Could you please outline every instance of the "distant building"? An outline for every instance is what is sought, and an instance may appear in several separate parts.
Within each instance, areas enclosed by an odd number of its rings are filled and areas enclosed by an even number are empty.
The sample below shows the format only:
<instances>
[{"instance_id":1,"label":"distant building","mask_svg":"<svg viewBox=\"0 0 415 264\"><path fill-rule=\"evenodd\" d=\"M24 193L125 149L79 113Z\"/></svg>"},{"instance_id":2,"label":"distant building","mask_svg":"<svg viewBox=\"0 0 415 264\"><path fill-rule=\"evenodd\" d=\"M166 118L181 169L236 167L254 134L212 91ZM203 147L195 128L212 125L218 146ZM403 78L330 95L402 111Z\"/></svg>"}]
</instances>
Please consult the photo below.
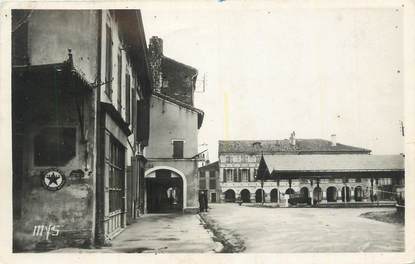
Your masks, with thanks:
<instances>
[{"instance_id":1,"label":"distant building","mask_svg":"<svg viewBox=\"0 0 415 264\"><path fill-rule=\"evenodd\" d=\"M209 202L214 203L219 202L219 199L221 192L219 181L219 161L218 161L211 163L199 168L199 190L204 190L208 192L208 196Z\"/></svg>"},{"instance_id":2,"label":"distant building","mask_svg":"<svg viewBox=\"0 0 415 264\"><path fill-rule=\"evenodd\" d=\"M289 139L281 140L267 140L251 141L247 140L233 141L219 141L219 162L221 197L221 202L233 202L239 199L245 202L278 202L286 195L306 200L310 203L349 202L371 201L375 199L384 200L393 200L396 187L403 184L404 170L404 158L400 155L394 155L382 156L370 155L370 150L337 143L334 134L331 141L320 139L296 139L294 132ZM264 192L261 191L261 183L257 178L257 170L261 161L270 173L270 178L264 181Z\"/></svg>"},{"instance_id":3,"label":"distant building","mask_svg":"<svg viewBox=\"0 0 415 264\"><path fill-rule=\"evenodd\" d=\"M150 100L150 132L149 145L145 152L148 159L145 172L146 186L145 203L146 211L150 213L177 211L196 211L198 207L198 196L197 192L198 186L198 133L203 121L204 113L193 106L193 100L197 70L192 67L176 61L164 56L162 40L157 37L152 37L149 46L150 62L152 73L153 86L155 90Z\"/></svg>"}]
</instances>

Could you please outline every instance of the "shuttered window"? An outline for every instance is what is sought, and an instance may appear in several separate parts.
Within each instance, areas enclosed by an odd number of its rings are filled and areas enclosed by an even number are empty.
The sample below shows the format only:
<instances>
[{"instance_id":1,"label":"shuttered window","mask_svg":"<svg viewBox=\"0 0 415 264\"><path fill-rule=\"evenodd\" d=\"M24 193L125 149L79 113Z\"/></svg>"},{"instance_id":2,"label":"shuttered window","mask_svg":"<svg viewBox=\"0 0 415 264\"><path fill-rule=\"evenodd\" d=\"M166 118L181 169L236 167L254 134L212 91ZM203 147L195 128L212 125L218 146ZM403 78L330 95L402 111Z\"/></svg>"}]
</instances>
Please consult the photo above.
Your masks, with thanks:
<instances>
[{"instance_id":1,"label":"shuttered window","mask_svg":"<svg viewBox=\"0 0 415 264\"><path fill-rule=\"evenodd\" d=\"M131 94L130 87L130 75L128 74L126 74L125 78L126 86L125 84L126 94L126 122L129 123L130 123L130 117L131 113L130 106L131 102L130 95Z\"/></svg>"},{"instance_id":2,"label":"shuttered window","mask_svg":"<svg viewBox=\"0 0 415 264\"><path fill-rule=\"evenodd\" d=\"M173 141L173 158L183 158L183 150L184 142L182 141Z\"/></svg>"},{"instance_id":3,"label":"shuttered window","mask_svg":"<svg viewBox=\"0 0 415 264\"><path fill-rule=\"evenodd\" d=\"M106 63L105 74L105 92L111 100L112 98L112 34L111 29L107 24L106 29L106 58L105 65Z\"/></svg>"}]
</instances>

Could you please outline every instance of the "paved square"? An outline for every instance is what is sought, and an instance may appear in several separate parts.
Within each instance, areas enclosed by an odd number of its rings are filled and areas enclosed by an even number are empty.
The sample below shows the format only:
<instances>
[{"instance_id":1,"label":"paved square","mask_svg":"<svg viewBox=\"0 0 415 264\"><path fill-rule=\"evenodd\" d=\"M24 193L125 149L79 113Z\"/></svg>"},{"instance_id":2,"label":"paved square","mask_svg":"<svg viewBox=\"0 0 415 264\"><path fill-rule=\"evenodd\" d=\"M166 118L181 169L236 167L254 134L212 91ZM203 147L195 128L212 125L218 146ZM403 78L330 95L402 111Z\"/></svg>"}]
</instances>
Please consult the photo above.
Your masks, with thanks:
<instances>
[{"instance_id":1,"label":"paved square","mask_svg":"<svg viewBox=\"0 0 415 264\"><path fill-rule=\"evenodd\" d=\"M404 225L386 223L359 217L360 214L371 211L379 211L396 210L392 208L260 208L241 206L234 204L210 204L211 209L207 216L227 232L237 234L244 242L247 253L290 253L313 252L389 252L404 251Z\"/></svg>"}]
</instances>

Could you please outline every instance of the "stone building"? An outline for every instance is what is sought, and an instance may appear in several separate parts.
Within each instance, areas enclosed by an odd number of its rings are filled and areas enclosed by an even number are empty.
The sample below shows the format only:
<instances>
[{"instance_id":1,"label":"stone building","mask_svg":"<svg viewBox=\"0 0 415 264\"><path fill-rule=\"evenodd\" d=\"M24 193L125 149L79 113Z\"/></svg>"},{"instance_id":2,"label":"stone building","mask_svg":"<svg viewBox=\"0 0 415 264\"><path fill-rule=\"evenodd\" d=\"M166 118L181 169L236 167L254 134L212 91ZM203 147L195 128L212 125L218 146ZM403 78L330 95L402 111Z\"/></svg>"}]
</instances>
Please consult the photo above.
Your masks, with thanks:
<instances>
[{"instance_id":1,"label":"stone building","mask_svg":"<svg viewBox=\"0 0 415 264\"><path fill-rule=\"evenodd\" d=\"M122 230L130 220L137 217L143 204L143 197L140 191L144 174L144 148L148 144L149 128L149 101L152 90L147 59L147 50L140 10L14 10L12 16L13 31L12 38L12 71L13 199L13 249L17 251L68 246L89 246L93 244L104 244Z\"/></svg>"},{"instance_id":2,"label":"stone building","mask_svg":"<svg viewBox=\"0 0 415 264\"><path fill-rule=\"evenodd\" d=\"M219 161L218 161L211 163L199 168L199 190L202 190L207 191L208 195L209 202L214 203L219 202L220 195L221 193L219 181Z\"/></svg>"},{"instance_id":3,"label":"stone building","mask_svg":"<svg viewBox=\"0 0 415 264\"><path fill-rule=\"evenodd\" d=\"M146 151L147 162L145 174L146 187L145 202L146 211L152 213L178 211L196 211L198 207L198 197L197 193L198 179L198 131L203 123L204 112L193 106L193 100L196 80L198 72L192 67L166 57L163 53L163 41L157 37L152 37L149 46L150 61L154 91L150 101L150 130L149 145Z\"/></svg>"},{"instance_id":4,"label":"stone building","mask_svg":"<svg viewBox=\"0 0 415 264\"><path fill-rule=\"evenodd\" d=\"M337 143L333 134L331 141L322 139L296 139L294 132L289 139L282 140L236 141L219 141L219 163L221 198L221 202L233 202L239 199L244 202L280 202L282 198L297 197L309 203L346 202L371 201L375 198L385 200L392 200L395 187L403 184L404 167L403 156L399 155L379 156L370 154L370 150ZM261 161L270 175L263 183L263 190L257 176L257 171Z\"/></svg>"}]
</instances>

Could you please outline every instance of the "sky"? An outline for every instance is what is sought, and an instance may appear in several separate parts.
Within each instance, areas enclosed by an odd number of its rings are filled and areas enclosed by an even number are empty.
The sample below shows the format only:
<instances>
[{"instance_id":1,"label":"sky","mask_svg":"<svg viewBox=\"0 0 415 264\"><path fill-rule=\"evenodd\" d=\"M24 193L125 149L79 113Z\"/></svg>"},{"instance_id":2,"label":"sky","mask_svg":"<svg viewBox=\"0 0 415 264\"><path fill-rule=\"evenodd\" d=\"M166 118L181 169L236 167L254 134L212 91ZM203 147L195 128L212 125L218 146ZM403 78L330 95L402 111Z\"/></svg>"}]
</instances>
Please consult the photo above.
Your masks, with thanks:
<instances>
[{"instance_id":1,"label":"sky","mask_svg":"<svg viewBox=\"0 0 415 264\"><path fill-rule=\"evenodd\" d=\"M160 36L164 43L164 55L197 68L199 72L195 106L205 111L204 123L199 132L199 145L207 144L211 161L217 160L218 140L261 139L286 139L294 130L297 138L320 138L330 140L330 134L336 134L337 142L371 149L373 154L398 154L404 151L400 122L403 118L403 47L402 10L398 8L261 8L238 9L222 8L219 3L215 9L143 9L142 14L146 37ZM203 92L203 76L205 76L205 91Z\"/></svg>"}]
</instances>

